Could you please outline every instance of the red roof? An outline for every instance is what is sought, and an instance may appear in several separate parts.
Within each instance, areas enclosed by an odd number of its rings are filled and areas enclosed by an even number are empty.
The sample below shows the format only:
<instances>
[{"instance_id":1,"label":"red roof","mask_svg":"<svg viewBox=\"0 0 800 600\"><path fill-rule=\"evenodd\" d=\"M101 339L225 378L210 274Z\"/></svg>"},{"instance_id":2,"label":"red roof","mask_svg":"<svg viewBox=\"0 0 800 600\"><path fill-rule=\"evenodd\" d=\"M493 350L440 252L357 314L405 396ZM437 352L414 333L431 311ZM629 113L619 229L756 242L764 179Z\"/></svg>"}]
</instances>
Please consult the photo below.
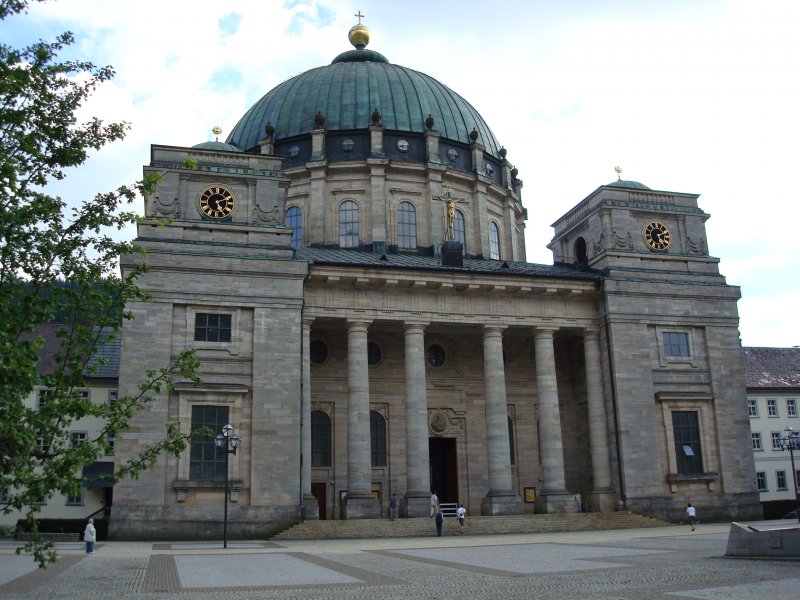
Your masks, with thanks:
<instances>
[{"instance_id":1,"label":"red roof","mask_svg":"<svg viewBox=\"0 0 800 600\"><path fill-rule=\"evenodd\" d=\"M744 351L746 375L746 388L800 388L800 348L744 347Z\"/></svg>"}]
</instances>

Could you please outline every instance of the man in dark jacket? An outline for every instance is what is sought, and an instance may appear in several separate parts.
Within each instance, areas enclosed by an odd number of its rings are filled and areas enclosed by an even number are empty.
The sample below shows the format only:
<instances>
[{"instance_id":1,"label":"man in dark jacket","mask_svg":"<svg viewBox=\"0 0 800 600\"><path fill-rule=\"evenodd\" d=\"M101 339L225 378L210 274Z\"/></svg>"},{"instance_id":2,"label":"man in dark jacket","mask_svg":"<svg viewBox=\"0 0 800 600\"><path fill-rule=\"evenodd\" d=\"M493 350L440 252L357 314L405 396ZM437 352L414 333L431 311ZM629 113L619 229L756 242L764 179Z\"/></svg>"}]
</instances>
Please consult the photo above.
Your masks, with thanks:
<instances>
[{"instance_id":1,"label":"man in dark jacket","mask_svg":"<svg viewBox=\"0 0 800 600\"><path fill-rule=\"evenodd\" d=\"M439 509L435 516L435 520L437 532L437 536L442 536L443 520L443 513Z\"/></svg>"}]
</instances>

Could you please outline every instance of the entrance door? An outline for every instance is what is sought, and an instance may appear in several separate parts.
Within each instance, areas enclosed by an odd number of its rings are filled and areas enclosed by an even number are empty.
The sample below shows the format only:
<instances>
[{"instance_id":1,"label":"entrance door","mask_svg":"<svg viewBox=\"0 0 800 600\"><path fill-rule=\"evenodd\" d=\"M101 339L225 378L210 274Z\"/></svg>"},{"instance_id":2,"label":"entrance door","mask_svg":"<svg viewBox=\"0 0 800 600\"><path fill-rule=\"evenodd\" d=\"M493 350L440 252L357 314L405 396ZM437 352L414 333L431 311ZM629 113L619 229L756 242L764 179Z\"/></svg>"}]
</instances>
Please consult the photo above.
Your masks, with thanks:
<instances>
[{"instance_id":1,"label":"entrance door","mask_svg":"<svg viewBox=\"0 0 800 600\"><path fill-rule=\"evenodd\" d=\"M312 482L311 489L312 494L317 500L319 508L319 519L324 520L327 518L326 513L326 483L324 482L316 483Z\"/></svg>"},{"instance_id":2,"label":"entrance door","mask_svg":"<svg viewBox=\"0 0 800 600\"><path fill-rule=\"evenodd\" d=\"M431 489L437 492L440 502L459 503L458 490L456 438L449 438L431 437L429 441L429 452Z\"/></svg>"}]
</instances>

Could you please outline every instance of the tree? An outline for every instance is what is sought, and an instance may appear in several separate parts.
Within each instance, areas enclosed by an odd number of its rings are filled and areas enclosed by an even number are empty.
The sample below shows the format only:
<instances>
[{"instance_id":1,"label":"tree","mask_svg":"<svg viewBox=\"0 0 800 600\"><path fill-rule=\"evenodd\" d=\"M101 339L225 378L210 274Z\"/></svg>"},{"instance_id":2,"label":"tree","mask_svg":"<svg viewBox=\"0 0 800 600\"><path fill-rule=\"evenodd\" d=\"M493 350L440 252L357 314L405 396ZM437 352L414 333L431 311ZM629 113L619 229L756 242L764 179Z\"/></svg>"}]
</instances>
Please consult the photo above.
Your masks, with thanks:
<instances>
[{"instance_id":1,"label":"tree","mask_svg":"<svg viewBox=\"0 0 800 600\"><path fill-rule=\"evenodd\" d=\"M96 88L114 75L113 69L81 61L59 61L59 54L75 40L68 31L52 42L40 41L19 50L0 43L0 484L7 497L0 511L22 511L32 531L32 539L21 550L32 552L41 568L57 559L53 543L42 539L37 526L38 502L57 493L73 495L81 491L80 470L105 454L107 437L127 428L130 418L178 375L197 381L197 359L187 351L161 370L144 373L137 395L120 398L113 404L94 404L80 392L98 364L97 348L119 333L127 301L148 299L135 282L144 269L139 268L122 278L118 268L118 256L138 251L131 242L116 240L113 233L138 220L135 213L124 208L137 197L152 189L156 181L146 180L86 199L74 208L47 193L47 183L65 178L65 170L83 164L89 153L125 136L127 123L105 123L96 118L80 124L75 114ZM136 475L155 463L160 453L180 454L189 440L170 422L163 439L117 468L112 480ZM36 329L57 319L61 323L55 369L45 376L37 369L43 339ZM96 438L76 446L70 442L69 424L88 415L100 418L103 424ZM30 0L0 0L0 20L26 11ZM47 402L38 409L25 405L36 386L48 388Z\"/></svg>"}]
</instances>

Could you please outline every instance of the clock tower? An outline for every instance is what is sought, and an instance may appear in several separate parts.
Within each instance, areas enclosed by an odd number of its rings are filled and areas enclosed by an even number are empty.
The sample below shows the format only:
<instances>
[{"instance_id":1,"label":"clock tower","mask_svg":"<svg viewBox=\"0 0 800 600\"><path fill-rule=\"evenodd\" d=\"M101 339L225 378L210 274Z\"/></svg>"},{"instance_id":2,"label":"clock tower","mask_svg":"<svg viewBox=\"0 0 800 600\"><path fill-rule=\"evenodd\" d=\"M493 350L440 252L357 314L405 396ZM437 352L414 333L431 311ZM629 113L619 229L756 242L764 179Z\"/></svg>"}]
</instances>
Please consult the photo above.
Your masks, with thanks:
<instances>
[{"instance_id":1,"label":"clock tower","mask_svg":"<svg viewBox=\"0 0 800 600\"><path fill-rule=\"evenodd\" d=\"M602 273L603 279L598 308L602 349L608 365L605 382L608 410L616 422L616 463L623 486L621 500L628 510L669 513L670 507L716 494L722 495L734 514L757 501L753 493L753 465L748 458L743 465L740 449L751 444L744 385L744 363L738 328L739 287L729 285L719 271L719 259L709 255L705 227L709 215L698 206L698 195L653 190L639 182L620 180L601 186L553 224L555 235L548 247L553 251L554 263Z\"/></svg>"}]
</instances>

